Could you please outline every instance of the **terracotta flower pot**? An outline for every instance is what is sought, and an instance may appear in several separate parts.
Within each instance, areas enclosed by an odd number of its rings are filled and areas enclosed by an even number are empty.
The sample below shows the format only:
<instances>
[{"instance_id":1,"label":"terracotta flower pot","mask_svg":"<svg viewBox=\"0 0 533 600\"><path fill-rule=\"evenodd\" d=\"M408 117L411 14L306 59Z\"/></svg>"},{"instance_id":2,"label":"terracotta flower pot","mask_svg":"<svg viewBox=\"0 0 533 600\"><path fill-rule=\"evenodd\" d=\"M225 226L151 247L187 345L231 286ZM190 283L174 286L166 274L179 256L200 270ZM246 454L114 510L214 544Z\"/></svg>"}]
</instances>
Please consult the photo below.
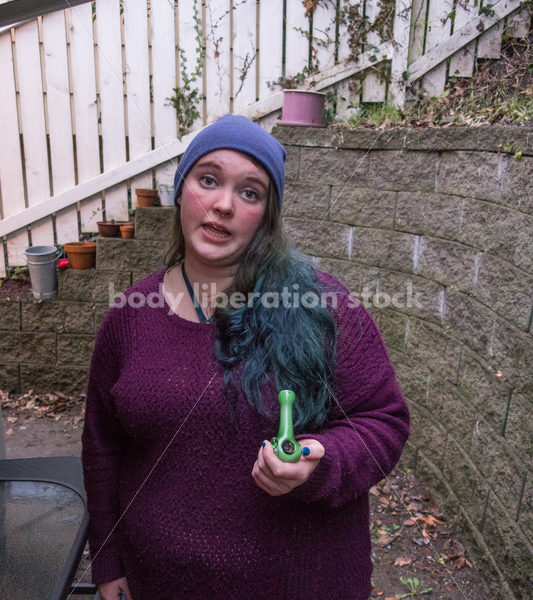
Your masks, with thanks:
<instances>
[{"instance_id":1,"label":"terracotta flower pot","mask_svg":"<svg viewBox=\"0 0 533 600\"><path fill-rule=\"evenodd\" d=\"M101 237L120 237L120 228L121 222L101 221L102 222L97 222L99 233Z\"/></svg>"},{"instance_id":2,"label":"terracotta flower pot","mask_svg":"<svg viewBox=\"0 0 533 600\"><path fill-rule=\"evenodd\" d=\"M127 223L120 226L120 232L123 239L129 239L133 238L134 234L134 223Z\"/></svg>"},{"instance_id":3,"label":"terracotta flower pot","mask_svg":"<svg viewBox=\"0 0 533 600\"><path fill-rule=\"evenodd\" d=\"M74 242L72 243L68 243L64 245L64 250L67 254L69 263L72 268L81 270L95 268L96 250L96 242Z\"/></svg>"},{"instance_id":4,"label":"terracotta flower pot","mask_svg":"<svg viewBox=\"0 0 533 600\"><path fill-rule=\"evenodd\" d=\"M157 198L157 190L146 188L136 188L135 191L137 198L138 206L143 207L153 207Z\"/></svg>"},{"instance_id":5,"label":"terracotta flower pot","mask_svg":"<svg viewBox=\"0 0 533 600\"><path fill-rule=\"evenodd\" d=\"M325 104L326 94L319 92L300 90L283 90L283 99L282 118L278 125L298 126L325 127Z\"/></svg>"}]
</instances>

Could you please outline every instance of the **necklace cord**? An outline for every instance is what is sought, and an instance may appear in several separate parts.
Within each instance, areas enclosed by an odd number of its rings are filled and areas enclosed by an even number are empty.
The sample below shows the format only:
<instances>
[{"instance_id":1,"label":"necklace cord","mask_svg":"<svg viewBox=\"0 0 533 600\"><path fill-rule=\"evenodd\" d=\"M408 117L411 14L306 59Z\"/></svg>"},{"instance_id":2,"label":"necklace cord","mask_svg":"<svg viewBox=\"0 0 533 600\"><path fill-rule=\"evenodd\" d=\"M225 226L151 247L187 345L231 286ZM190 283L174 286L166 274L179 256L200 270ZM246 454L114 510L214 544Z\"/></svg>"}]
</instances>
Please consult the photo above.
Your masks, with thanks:
<instances>
[{"instance_id":1,"label":"necklace cord","mask_svg":"<svg viewBox=\"0 0 533 600\"><path fill-rule=\"evenodd\" d=\"M211 315L211 317L207 318L204 313L198 300L195 295L189 280L185 272L184 263L182 263L181 268L183 277L189 293L197 314L199 318L201 323L208 322L212 322L214 319L214 315Z\"/></svg>"}]
</instances>

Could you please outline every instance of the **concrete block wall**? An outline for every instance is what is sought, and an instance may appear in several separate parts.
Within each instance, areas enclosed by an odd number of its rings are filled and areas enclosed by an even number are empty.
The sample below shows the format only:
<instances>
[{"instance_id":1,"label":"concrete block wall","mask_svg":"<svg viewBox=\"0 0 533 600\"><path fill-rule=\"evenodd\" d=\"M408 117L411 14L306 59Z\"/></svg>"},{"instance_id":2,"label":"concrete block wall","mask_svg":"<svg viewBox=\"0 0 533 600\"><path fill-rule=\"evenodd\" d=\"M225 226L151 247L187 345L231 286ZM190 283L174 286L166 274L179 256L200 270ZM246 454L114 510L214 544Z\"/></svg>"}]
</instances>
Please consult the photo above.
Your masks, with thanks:
<instances>
[{"instance_id":1,"label":"concrete block wall","mask_svg":"<svg viewBox=\"0 0 533 600\"><path fill-rule=\"evenodd\" d=\"M490 126L416 130L319 129L277 126L272 132L287 148L284 226L298 248L315 256L318 267L337 275L365 303L381 330L412 413L412 436L402 458L403 466L413 469L474 540L482 565L494 583L494 599L529 598L533 534L533 445L530 414L533 404L532 358L533 200L530 189L533 171L533 128ZM109 303L109 284L117 293L161 265L174 209L138 209L135 240L98 239L96 270L61 272L59 299L43 303L0 300L0 389L83 392L95 333ZM504 152L504 146L513 148L513 154Z\"/></svg>"},{"instance_id":2,"label":"concrete block wall","mask_svg":"<svg viewBox=\"0 0 533 600\"><path fill-rule=\"evenodd\" d=\"M529 598L532 583L533 501L533 444L531 413L533 407L532 344L533 239L533 128L493 126L416 130L343 130L277 127L273 132L288 149L285 207L285 226L298 248L317 257L317 266L338 276L363 300L381 330L412 413L412 436L402 459L403 466L411 467L471 535L494 589L494 598ZM510 144L513 154L502 151Z\"/></svg>"},{"instance_id":3,"label":"concrete block wall","mask_svg":"<svg viewBox=\"0 0 533 600\"><path fill-rule=\"evenodd\" d=\"M82 271L70 269L58 272L58 298L50 301L35 301L30 296L20 299L0 299L0 389L20 392L33 389L37 392L61 391L66 394L84 393L96 331L112 300L110 295L124 291L135 282L162 266L173 222L174 210L170 208L139 208L136 212L136 233L134 239L98 238L96 269Z\"/></svg>"}]
</instances>

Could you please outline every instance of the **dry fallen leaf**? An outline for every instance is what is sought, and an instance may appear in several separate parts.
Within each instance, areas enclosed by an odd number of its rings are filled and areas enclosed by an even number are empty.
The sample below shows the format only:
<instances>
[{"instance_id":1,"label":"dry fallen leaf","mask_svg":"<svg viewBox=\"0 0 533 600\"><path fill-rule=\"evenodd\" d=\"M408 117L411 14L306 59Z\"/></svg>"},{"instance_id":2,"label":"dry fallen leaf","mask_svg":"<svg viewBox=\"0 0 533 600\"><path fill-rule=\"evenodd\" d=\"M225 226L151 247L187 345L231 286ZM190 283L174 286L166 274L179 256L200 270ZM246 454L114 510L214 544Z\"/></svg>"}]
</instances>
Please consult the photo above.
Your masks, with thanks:
<instances>
[{"instance_id":1,"label":"dry fallen leaf","mask_svg":"<svg viewBox=\"0 0 533 600\"><path fill-rule=\"evenodd\" d=\"M426 515L428 516L420 515L419 515L414 518L415 521L422 521L426 524L431 527L436 527L437 523L438 524L443 522L437 519L432 515Z\"/></svg>"},{"instance_id":2,"label":"dry fallen leaf","mask_svg":"<svg viewBox=\"0 0 533 600\"><path fill-rule=\"evenodd\" d=\"M445 542L443 548L443 552L447 557L448 561L457 558L463 557L465 553L465 549L463 545L458 541L451 538Z\"/></svg>"},{"instance_id":3,"label":"dry fallen leaf","mask_svg":"<svg viewBox=\"0 0 533 600\"><path fill-rule=\"evenodd\" d=\"M381 486L383 494L389 494L391 490L391 487L389 483L387 482L386 482Z\"/></svg>"},{"instance_id":4,"label":"dry fallen leaf","mask_svg":"<svg viewBox=\"0 0 533 600\"><path fill-rule=\"evenodd\" d=\"M411 564L412 563L412 559L403 557L399 557L394 561L394 565L397 566L407 566Z\"/></svg>"},{"instance_id":5,"label":"dry fallen leaf","mask_svg":"<svg viewBox=\"0 0 533 600\"><path fill-rule=\"evenodd\" d=\"M470 568L472 568L472 564L464 557L458 557L454 562L454 567L458 569L462 569L465 565L469 567Z\"/></svg>"},{"instance_id":6,"label":"dry fallen leaf","mask_svg":"<svg viewBox=\"0 0 533 600\"><path fill-rule=\"evenodd\" d=\"M421 546L429 543L429 541L427 538L421 537L419 538L413 538L412 542L413 541L416 544Z\"/></svg>"},{"instance_id":7,"label":"dry fallen leaf","mask_svg":"<svg viewBox=\"0 0 533 600\"><path fill-rule=\"evenodd\" d=\"M384 547L392 543L398 536L398 534L396 534L391 536L377 540L377 544L381 547Z\"/></svg>"}]
</instances>

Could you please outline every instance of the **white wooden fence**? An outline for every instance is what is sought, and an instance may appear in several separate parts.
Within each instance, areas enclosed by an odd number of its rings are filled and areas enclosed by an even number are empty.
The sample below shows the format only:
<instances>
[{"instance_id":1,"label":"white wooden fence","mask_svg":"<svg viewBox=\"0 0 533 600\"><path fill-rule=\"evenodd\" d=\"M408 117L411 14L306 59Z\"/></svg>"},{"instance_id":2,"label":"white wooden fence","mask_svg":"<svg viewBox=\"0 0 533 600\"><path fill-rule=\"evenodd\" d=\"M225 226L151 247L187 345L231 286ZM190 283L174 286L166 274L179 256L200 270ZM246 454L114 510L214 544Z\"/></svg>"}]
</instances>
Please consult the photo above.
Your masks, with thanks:
<instances>
[{"instance_id":1,"label":"white wooden fence","mask_svg":"<svg viewBox=\"0 0 533 600\"><path fill-rule=\"evenodd\" d=\"M0 243L0 276L5 275L5 267L23 264L22 251L31 244L61 244L79 239L80 233L97 231L96 222L103 217L127 220L129 206L135 207L134 188L172 182L177 159L197 130L228 111L258 119L268 130L279 116L282 100L281 85L268 85L284 77L290 80L312 63L320 68L299 87L336 91L338 113L346 114L362 101L403 103L407 87L417 79L433 96L443 92L448 75L471 76L475 58L498 58L504 25L512 26L514 36L526 35L530 26L519 10L519 0L497 0L492 6L493 15L484 14L477 0L459 1L452 16L453 0L407 0L396 0L393 40L384 40L372 32L357 61L350 60L349 31L338 20L338 9L351 4L373 21L379 13L381 0L321 0L312 14L308 16L301 0L98 0L0 29L0 120L3 144L0 153ZM200 92L199 116L193 124L191 133L178 140L176 111L169 101L174 88L182 85L183 58L190 75L204 46L206 55L200 62L200 75L192 85ZM391 60L392 84L381 83L372 68L384 60ZM351 76L367 69L359 95L348 91ZM451 56L448 74L445 60Z\"/></svg>"}]
</instances>

